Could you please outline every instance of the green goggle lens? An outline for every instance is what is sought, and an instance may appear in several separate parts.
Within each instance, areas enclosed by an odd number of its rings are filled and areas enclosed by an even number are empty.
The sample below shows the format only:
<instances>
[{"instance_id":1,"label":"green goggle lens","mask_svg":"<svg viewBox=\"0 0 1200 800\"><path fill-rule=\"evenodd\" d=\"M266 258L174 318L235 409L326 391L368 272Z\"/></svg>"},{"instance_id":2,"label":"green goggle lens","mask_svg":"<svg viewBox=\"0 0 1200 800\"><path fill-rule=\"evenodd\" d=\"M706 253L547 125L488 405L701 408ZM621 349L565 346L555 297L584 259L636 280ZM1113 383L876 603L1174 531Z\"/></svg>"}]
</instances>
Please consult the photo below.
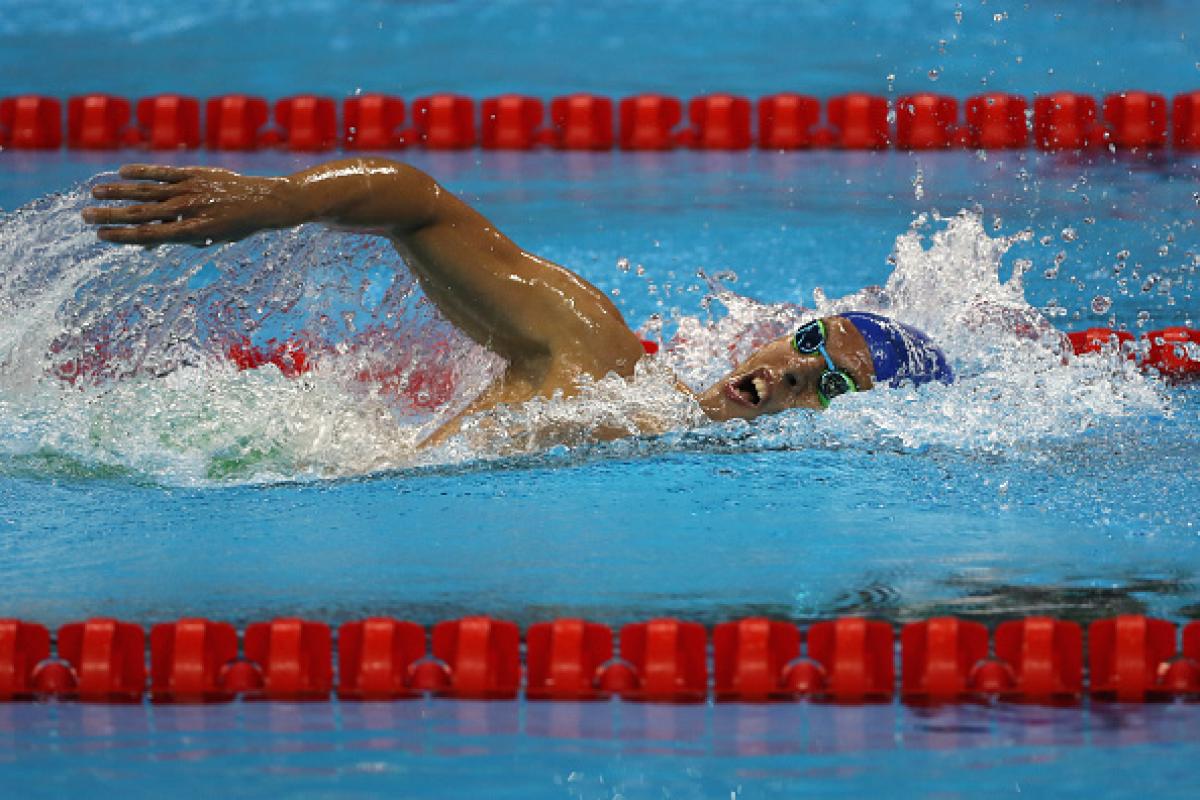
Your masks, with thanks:
<instances>
[{"instance_id":1,"label":"green goggle lens","mask_svg":"<svg viewBox=\"0 0 1200 800\"><path fill-rule=\"evenodd\" d=\"M823 408L827 408L834 397L858 391L856 383L850 375L835 365L826 348L827 338L826 328L822 320L814 320L798 328L792 338L792 346L795 351L803 355L820 355L824 358L827 368L821 375L818 382L818 398Z\"/></svg>"}]
</instances>

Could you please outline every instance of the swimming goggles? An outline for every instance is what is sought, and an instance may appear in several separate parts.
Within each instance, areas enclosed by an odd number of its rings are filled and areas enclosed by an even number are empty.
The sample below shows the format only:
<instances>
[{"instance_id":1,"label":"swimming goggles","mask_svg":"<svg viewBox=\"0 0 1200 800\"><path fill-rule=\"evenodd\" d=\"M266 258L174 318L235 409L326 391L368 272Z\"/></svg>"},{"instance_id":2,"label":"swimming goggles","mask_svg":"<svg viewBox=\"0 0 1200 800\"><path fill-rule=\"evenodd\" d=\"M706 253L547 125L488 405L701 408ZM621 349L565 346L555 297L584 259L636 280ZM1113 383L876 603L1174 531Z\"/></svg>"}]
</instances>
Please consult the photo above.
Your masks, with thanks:
<instances>
[{"instance_id":1,"label":"swimming goggles","mask_svg":"<svg viewBox=\"0 0 1200 800\"><path fill-rule=\"evenodd\" d=\"M827 338L826 328L822 320L818 319L805 324L798 328L792 338L792 346L795 351L803 355L819 354L824 358L827 368L821 375L818 384L818 398L823 408L827 408L834 397L844 394L858 391L856 383L850 375L836 367L826 348Z\"/></svg>"}]
</instances>

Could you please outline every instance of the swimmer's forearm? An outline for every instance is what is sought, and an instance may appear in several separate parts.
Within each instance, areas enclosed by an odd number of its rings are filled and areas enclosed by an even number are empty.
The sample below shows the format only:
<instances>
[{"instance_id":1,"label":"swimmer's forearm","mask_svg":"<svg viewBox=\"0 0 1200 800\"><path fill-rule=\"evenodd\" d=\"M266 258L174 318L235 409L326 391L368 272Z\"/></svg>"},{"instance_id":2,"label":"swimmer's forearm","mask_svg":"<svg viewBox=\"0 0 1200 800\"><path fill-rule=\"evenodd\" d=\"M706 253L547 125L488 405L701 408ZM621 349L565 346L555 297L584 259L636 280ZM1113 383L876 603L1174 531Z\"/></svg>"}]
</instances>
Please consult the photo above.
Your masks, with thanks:
<instances>
[{"instance_id":1,"label":"swimmer's forearm","mask_svg":"<svg viewBox=\"0 0 1200 800\"><path fill-rule=\"evenodd\" d=\"M340 228L376 232L402 237L435 222L447 195L431 177L415 167L386 159L366 157L331 162L279 179L274 188L286 213L279 219L271 221L270 227L289 227L308 222L318 222Z\"/></svg>"}]
</instances>

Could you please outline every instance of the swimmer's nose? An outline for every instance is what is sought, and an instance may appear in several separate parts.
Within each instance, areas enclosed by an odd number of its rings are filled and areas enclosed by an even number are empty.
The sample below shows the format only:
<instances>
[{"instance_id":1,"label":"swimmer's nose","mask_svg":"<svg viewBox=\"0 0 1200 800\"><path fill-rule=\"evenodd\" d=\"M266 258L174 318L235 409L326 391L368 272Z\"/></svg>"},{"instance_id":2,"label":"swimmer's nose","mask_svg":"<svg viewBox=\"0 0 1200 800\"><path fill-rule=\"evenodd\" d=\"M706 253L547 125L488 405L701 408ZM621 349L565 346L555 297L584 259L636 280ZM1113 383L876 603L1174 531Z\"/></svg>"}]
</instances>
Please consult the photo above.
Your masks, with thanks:
<instances>
[{"instance_id":1,"label":"swimmer's nose","mask_svg":"<svg viewBox=\"0 0 1200 800\"><path fill-rule=\"evenodd\" d=\"M797 390L801 383L800 375L797 371L788 369L784 372L781 379L783 386L789 391L793 392Z\"/></svg>"}]
</instances>

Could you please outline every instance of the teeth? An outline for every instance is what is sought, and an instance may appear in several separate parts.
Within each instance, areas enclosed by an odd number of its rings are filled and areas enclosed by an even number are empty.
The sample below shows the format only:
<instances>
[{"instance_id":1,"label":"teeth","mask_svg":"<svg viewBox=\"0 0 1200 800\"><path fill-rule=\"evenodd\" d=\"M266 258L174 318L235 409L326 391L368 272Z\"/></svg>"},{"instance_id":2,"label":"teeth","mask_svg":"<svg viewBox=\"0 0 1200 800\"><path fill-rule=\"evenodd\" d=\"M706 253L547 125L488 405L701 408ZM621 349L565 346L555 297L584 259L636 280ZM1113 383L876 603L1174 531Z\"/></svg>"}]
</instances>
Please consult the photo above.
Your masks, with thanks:
<instances>
[{"instance_id":1,"label":"teeth","mask_svg":"<svg viewBox=\"0 0 1200 800\"><path fill-rule=\"evenodd\" d=\"M758 396L759 401L766 397L767 387L766 383L761 377L754 377L752 381Z\"/></svg>"}]
</instances>

